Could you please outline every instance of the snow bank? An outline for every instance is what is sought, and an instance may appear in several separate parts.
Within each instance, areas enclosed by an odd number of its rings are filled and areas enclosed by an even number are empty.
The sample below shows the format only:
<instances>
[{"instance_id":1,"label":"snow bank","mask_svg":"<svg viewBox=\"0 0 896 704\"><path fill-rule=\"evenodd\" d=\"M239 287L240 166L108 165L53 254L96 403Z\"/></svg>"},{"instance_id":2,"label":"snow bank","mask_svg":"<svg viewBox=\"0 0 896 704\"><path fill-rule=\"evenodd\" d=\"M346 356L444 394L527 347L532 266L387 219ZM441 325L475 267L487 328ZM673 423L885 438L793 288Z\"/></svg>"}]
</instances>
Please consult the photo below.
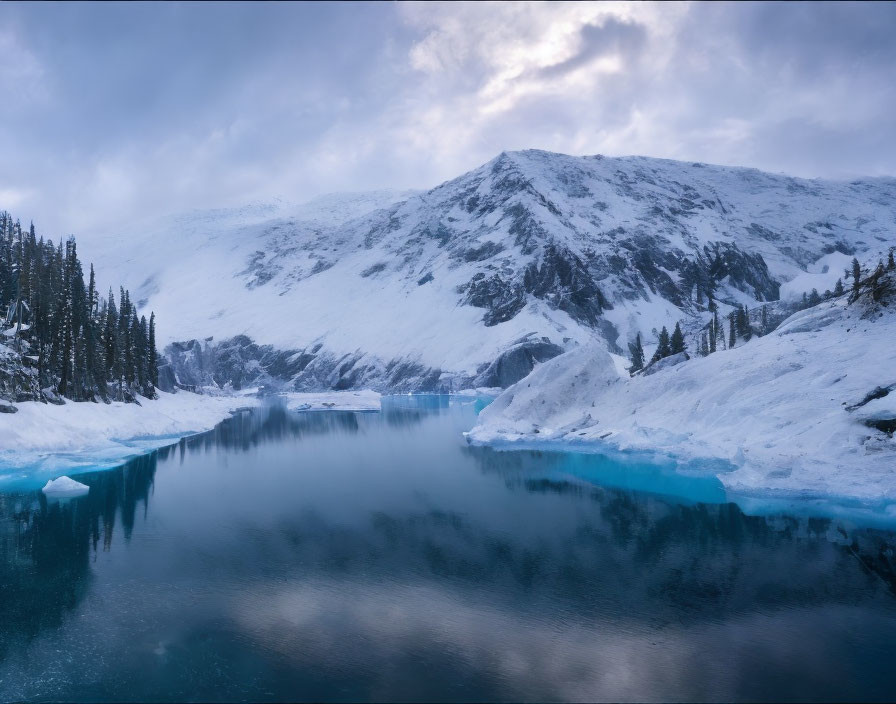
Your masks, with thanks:
<instances>
[{"instance_id":1,"label":"snow bank","mask_svg":"<svg viewBox=\"0 0 896 704\"><path fill-rule=\"evenodd\" d=\"M210 397L182 391L175 394L160 392L157 400L140 399L141 405L120 403L102 404L68 402L60 406L31 402L17 403L18 412L14 414L0 414L0 485L51 472L58 475L60 469L113 466L126 458L168 443L180 437L210 429L238 408L260 403L257 399L231 396Z\"/></svg>"},{"instance_id":2,"label":"snow bank","mask_svg":"<svg viewBox=\"0 0 896 704\"><path fill-rule=\"evenodd\" d=\"M331 410L354 411L379 411L381 407L381 394L371 390L363 390L361 391L336 391L317 393L287 393L281 395L285 398L288 411L320 411Z\"/></svg>"},{"instance_id":3,"label":"snow bank","mask_svg":"<svg viewBox=\"0 0 896 704\"><path fill-rule=\"evenodd\" d=\"M42 490L45 494L61 497L62 496L75 496L84 494L89 492L89 487L66 476L62 476L54 480L49 480Z\"/></svg>"},{"instance_id":4,"label":"snow bank","mask_svg":"<svg viewBox=\"0 0 896 704\"><path fill-rule=\"evenodd\" d=\"M713 460L710 466L732 468L718 475L726 488L736 493L758 495L844 497L866 501L896 502L896 440L862 422L896 410L896 393L851 411L846 408L862 401L873 389L896 385L896 313L876 313L873 320L860 319L862 309L839 299L793 315L774 333L739 347L658 371L651 376L621 377L610 355L597 345L580 347L539 366L529 376L508 389L480 414L479 423L467 436L472 443L488 444L539 440L608 443L620 449L661 451L684 461Z\"/></svg>"}]
</instances>

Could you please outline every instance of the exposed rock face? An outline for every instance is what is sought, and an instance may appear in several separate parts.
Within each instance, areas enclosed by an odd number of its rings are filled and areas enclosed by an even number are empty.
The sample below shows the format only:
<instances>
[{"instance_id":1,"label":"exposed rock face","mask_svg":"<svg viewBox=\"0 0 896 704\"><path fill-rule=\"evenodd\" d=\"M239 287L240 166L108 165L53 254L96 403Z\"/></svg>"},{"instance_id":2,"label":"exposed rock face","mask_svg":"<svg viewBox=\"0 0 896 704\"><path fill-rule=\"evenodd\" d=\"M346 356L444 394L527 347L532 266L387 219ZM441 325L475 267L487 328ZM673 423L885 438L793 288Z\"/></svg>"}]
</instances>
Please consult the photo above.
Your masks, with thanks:
<instances>
[{"instance_id":1,"label":"exposed rock face","mask_svg":"<svg viewBox=\"0 0 896 704\"><path fill-rule=\"evenodd\" d=\"M244 335L218 343L192 341L172 344L165 351L169 363L160 370L160 385L162 389L211 387L240 389L258 387L274 390L312 391L323 389L339 390L369 388L385 392L447 392L474 387L507 387L527 375L536 365L563 353L563 348L545 339L520 339L490 364L484 365L476 376L448 373L407 360L398 359L387 362L360 352L348 355L337 356L317 345L303 350L277 350L272 346L257 345Z\"/></svg>"},{"instance_id":2,"label":"exposed rock face","mask_svg":"<svg viewBox=\"0 0 896 704\"><path fill-rule=\"evenodd\" d=\"M0 344L0 400L11 402L36 401L58 405L62 405L66 403L65 399L57 393L55 389L51 387L40 388L37 365L37 357L30 353L26 344L21 353L8 346ZM0 413L14 413L18 410L15 406L0 403Z\"/></svg>"},{"instance_id":3,"label":"exposed rock face","mask_svg":"<svg viewBox=\"0 0 896 704\"><path fill-rule=\"evenodd\" d=\"M244 334L216 344L202 343L197 340L170 344L164 351L169 363L160 370L160 388L167 386L179 386L191 388L207 386L230 387L238 390L248 386L267 384L276 378L284 379L299 372L304 367L303 360L291 351L277 351L271 346L259 346Z\"/></svg>"},{"instance_id":4,"label":"exposed rock face","mask_svg":"<svg viewBox=\"0 0 896 704\"><path fill-rule=\"evenodd\" d=\"M0 345L0 399L13 402L39 400L43 400L38 380L37 370L26 364L24 357L8 347Z\"/></svg>"},{"instance_id":5,"label":"exposed rock face","mask_svg":"<svg viewBox=\"0 0 896 704\"><path fill-rule=\"evenodd\" d=\"M157 387L163 391L170 392L176 388L177 384L177 380L174 368L170 360L162 355L163 360L159 367L159 377L157 383Z\"/></svg>"},{"instance_id":6,"label":"exposed rock face","mask_svg":"<svg viewBox=\"0 0 896 704\"><path fill-rule=\"evenodd\" d=\"M465 303L472 306L487 309L482 322L488 327L510 320L526 306L526 297L524 287L516 283L506 280L496 273L488 278L483 272L476 273L466 288L467 295L464 299Z\"/></svg>"},{"instance_id":7,"label":"exposed rock face","mask_svg":"<svg viewBox=\"0 0 896 704\"><path fill-rule=\"evenodd\" d=\"M524 271L523 280L524 290L539 299L544 300L552 307L567 312L573 320L592 327L597 325L601 314L604 310L612 307L605 298L586 265L579 257L570 251L551 244L545 250L539 263L531 262Z\"/></svg>"},{"instance_id":8,"label":"exposed rock face","mask_svg":"<svg viewBox=\"0 0 896 704\"><path fill-rule=\"evenodd\" d=\"M505 388L517 382L529 374L537 363L543 362L557 356L563 352L562 348L546 340L539 341L522 341L512 347L502 354L477 377L475 383L476 387L498 387Z\"/></svg>"},{"instance_id":9,"label":"exposed rock face","mask_svg":"<svg viewBox=\"0 0 896 704\"><path fill-rule=\"evenodd\" d=\"M778 299L780 291L780 283L771 276L765 261L761 255L747 253L739 249L736 244L722 242L704 247L705 260L708 264L704 274L711 281L720 281L727 278L735 288L749 294L758 301L773 301ZM702 263L699 256L696 261Z\"/></svg>"},{"instance_id":10,"label":"exposed rock face","mask_svg":"<svg viewBox=\"0 0 896 704\"><path fill-rule=\"evenodd\" d=\"M443 375L439 369L400 359L387 362L361 352L345 355L336 355L317 345L301 350L278 350L270 345L258 345L245 336L238 336L219 343L192 341L170 345L165 351L169 363L160 370L160 388L167 390L175 388L198 389L204 387L231 388L237 390L254 387L270 390L313 391L323 389L339 390L369 388L376 390L396 392L446 392L468 387L472 377L460 375Z\"/></svg>"}]
</instances>

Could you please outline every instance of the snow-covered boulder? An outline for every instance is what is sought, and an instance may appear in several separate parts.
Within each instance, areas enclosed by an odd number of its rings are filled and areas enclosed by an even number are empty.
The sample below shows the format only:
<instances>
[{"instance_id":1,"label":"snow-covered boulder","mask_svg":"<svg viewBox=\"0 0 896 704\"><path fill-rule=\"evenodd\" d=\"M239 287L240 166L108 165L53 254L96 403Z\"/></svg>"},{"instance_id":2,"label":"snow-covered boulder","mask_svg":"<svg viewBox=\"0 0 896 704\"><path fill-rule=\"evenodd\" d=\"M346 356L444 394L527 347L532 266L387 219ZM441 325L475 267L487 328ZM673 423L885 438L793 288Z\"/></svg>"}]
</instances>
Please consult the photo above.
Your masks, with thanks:
<instances>
[{"instance_id":1,"label":"snow-covered boulder","mask_svg":"<svg viewBox=\"0 0 896 704\"><path fill-rule=\"evenodd\" d=\"M563 352L562 348L546 340L532 340L527 337L519 341L505 351L480 374L474 381L474 386L506 388L528 375L537 364L557 356Z\"/></svg>"},{"instance_id":2,"label":"snow-covered boulder","mask_svg":"<svg viewBox=\"0 0 896 704\"><path fill-rule=\"evenodd\" d=\"M67 476L63 476L56 479L48 481L42 490L44 494L58 497L65 496L69 497L82 495L89 492L89 486L76 481Z\"/></svg>"},{"instance_id":3,"label":"snow-covered boulder","mask_svg":"<svg viewBox=\"0 0 896 704\"><path fill-rule=\"evenodd\" d=\"M543 438L560 437L573 429L592 424L592 410L602 391L622 381L612 358L600 344L581 346L537 366L533 372L506 390L482 411L476 433L477 440L501 439L519 439L531 433Z\"/></svg>"},{"instance_id":4,"label":"snow-covered boulder","mask_svg":"<svg viewBox=\"0 0 896 704\"><path fill-rule=\"evenodd\" d=\"M58 405L65 405L65 400L51 387L47 387L40 390L42 399L51 404Z\"/></svg>"},{"instance_id":5,"label":"snow-covered boulder","mask_svg":"<svg viewBox=\"0 0 896 704\"><path fill-rule=\"evenodd\" d=\"M280 396L286 400L287 408L291 411L314 411L329 410L352 411L381 411L381 395L375 391L365 390L363 391L336 391L317 393L287 393Z\"/></svg>"},{"instance_id":6,"label":"snow-covered boulder","mask_svg":"<svg viewBox=\"0 0 896 704\"><path fill-rule=\"evenodd\" d=\"M679 364L689 360L690 358L686 352L680 352L657 360L646 366L642 373L644 375L650 375Z\"/></svg>"}]
</instances>

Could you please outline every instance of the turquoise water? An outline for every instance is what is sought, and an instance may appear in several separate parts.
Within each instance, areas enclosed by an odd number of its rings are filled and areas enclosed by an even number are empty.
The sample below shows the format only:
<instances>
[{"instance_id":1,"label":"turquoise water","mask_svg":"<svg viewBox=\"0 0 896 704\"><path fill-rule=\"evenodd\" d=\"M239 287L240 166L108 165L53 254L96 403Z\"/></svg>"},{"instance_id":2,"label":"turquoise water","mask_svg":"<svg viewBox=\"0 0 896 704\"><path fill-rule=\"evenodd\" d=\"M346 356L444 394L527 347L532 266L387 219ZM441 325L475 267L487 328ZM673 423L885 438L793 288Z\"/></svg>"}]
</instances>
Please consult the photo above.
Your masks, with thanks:
<instances>
[{"instance_id":1,"label":"turquoise water","mask_svg":"<svg viewBox=\"0 0 896 704\"><path fill-rule=\"evenodd\" d=\"M896 626L896 535L890 531L786 512L762 516L745 515L713 477L677 475L672 464L621 456L468 447L461 434L475 421L476 402L436 397L386 398L383 413L289 413L275 406L239 415L213 430L109 470L79 475L92 489L85 498L50 502L34 488L0 492L0 699L42 701L432 700L892 700L896 695L893 661Z\"/></svg>"}]
</instances>

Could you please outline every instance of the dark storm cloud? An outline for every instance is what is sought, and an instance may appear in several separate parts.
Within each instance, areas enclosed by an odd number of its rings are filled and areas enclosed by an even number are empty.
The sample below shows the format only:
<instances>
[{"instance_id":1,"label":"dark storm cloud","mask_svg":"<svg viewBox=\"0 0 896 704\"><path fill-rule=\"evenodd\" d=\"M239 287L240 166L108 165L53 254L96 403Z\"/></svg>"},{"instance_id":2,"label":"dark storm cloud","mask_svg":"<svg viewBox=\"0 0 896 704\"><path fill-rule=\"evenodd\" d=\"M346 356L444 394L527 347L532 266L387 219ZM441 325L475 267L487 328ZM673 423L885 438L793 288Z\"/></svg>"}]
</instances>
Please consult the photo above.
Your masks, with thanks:
<instances>
[{"instance_id":1,"label":"dark storm cloud","mask_svg":"<svg viewBox=\"0 0 896 704\"><path fill-rule=\"evenodd\" d=\"M621 22L610 17L602 25L586 24L580 29L581 43L579 51L570 58L539 70L542 76L549 77L560 75L585 66L597 58L611 54L617 54L627 57L637 56L643 49L646 39L646 31L644 27L634 22Z\"/></svg>"},{"instance_id":2,"label":"dark storm cloud","mask_svg":"<svg viewBox=\"0 0 896 704\"><path fill-rule=\"evenodd\" d=\"M751 166L801 175L834 177L896 173L896 145L893 137L896 4L808 3L588 4L339 4L231 3L109 4L0 4L0 147L5 167L0 173L0 205L45 225L51 232L120 226L155 213L235 204L276 195L299 201L328 190L431 186L491 158L501 150L534 147L574 153L628 153Z\"/></svg>"}]
</instances>

